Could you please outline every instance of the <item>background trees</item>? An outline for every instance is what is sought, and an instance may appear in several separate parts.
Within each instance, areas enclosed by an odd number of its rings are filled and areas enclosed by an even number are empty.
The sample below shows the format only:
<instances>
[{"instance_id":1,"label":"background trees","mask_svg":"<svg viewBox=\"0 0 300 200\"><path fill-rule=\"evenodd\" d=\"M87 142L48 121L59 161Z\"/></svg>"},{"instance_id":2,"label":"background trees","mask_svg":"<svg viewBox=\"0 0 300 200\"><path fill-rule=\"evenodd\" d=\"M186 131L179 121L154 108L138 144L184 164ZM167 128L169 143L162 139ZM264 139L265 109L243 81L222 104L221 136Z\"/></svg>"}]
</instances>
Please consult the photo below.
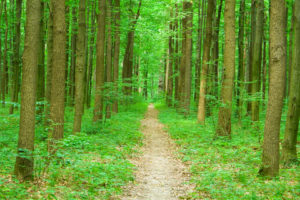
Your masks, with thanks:
<instances>
[{"instance_id":1,"label":"background trees","mask_svg":"<svg viewBox=\"0 0 300 200\"><path fill-rule=\"evenodd\" d=\"M157 102L166 100L167 106L184 115L185 120L197 120L197 134L201 135L199 127L203 131L211 133L210 137L227 144L232 144L229 139L238 137L247 130L256 140L254 151L263 151L261 174L269 176L277 176L280 168L280 145L282 145L282 161L286 164L290 164L297 159L297 141L299 122L299 5L298 1L275 0L271 2L262 0L181 0L162 0L158 1L144 0L121 1L117 0L44 1L28 0L1 0L0 5L0 94L2 107L0 111L0 126L4 127L17 117L14 129L19 131L18 147L13 146L9 151L18 150L14 173L21 179L31 179L34 173L34 143L41 145L44 149L36 152L42 162L52 165L51 159L60 154L59 148L65 144L64 136L79 137L83 132L91 135L79 139L83 142L93 134L101 132L117 119L119 111L127 112L130 106L142 101ZM190 133L192 129L186 131L186 138ZM63 159L57 163L69 163ZM1 131L1 138L7 130ZM259 148L263 139L263 149ZM16 138L10 140L17 144ZM77 145L89 146L81 143Z\"/></svg>"}]
</instances>

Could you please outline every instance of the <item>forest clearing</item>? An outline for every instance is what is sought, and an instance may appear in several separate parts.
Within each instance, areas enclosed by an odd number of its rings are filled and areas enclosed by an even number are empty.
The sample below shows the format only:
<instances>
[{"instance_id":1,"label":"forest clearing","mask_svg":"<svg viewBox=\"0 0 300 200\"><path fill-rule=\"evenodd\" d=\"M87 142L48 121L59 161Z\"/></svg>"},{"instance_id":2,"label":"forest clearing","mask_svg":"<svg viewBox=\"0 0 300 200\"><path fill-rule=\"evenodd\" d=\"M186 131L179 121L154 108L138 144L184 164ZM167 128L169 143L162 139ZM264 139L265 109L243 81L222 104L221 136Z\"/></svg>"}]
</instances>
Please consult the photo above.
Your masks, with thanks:
<instances>
[{"instance_id":1,"label":"forest clearing","mask_svg":"<svg viewBox=\"0 0 300 200\"><path fill-rule=\"evenodd\" d=\"M57 199L61 200L86 199L115 200L238 199L300 199L299 130L300 102L300 0L87 0L0 0L0 199Z\"/></svg>"}]
</instances>

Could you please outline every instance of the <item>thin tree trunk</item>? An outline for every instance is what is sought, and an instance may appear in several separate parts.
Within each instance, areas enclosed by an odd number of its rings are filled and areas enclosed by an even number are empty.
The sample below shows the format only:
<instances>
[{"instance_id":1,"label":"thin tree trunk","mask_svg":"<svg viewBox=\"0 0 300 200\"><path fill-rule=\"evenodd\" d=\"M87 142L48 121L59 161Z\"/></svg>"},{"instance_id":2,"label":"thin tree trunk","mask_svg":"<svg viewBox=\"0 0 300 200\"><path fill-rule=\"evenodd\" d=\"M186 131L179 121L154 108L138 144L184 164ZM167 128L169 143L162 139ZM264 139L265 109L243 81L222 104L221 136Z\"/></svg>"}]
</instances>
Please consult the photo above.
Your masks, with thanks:
<instances>
[{"instance_id":1,"label":"thin tree trunk","mask_svg":"<svg viewBox=\"0 0 300 200\"><path fill-rule=\"evenodd\" d=\"M47 75L46 80L47 78L46 85L46 91L45 95L46 99L45 118L45 126L49 126L50 124L50 115L51 95L52 79L53 55L53 9L51 3L49 3L49 7L50 9L49 13L48 26L47 45Z\"/></svg>"},{"instance_id":2,"label":"thin tree trunk","mask_svg":"<svg viewBox=\"0 0 300 200\"><path fill-rule=\"evenodd\" d=\"M193 5L192 1L186 1L184 2L183 3L183 9L187 12L186 21L185 38L186 36L185 49L185 64L184 83L183 102L183 106L185 114L186 115L188 115L190 111L191 89L191 74L192 54L192 39L193 19Z\"/></svg>"},{"instance_id":3,"label":"thin tree trunk","mask_svg":"<svg viewBox=\"0 0 300 200\"><path fill-rule=\"evenodd\" d=\"M38 70L37 90L38 111L37 114L42 114L44 111L44 107L45 87L45 39L44 41L45 33L45 17L44 13L45 3L43 2L41 2L41 11L40 30L40 38L39 51Z\"/></svg>"},{"instance_id":4,"label":"thin tree trunk","mask_svg":"<svg viewBox=\"0 0 300 200\"><path fill-rule=\"evenodd\" d=\"M13 44L14 45L13 50L14 48L13 57L13 75L12 82L13 80L12 87L11 96L11 100L13 104L10 106L10 110L9 113L12 114L13 114L15 106L14 104L17 103L18 97L17 99L18 91L19 78L20 58L20 51L21 31L21 22L22 4L22 0L17 0L16 3L16 11L15 32L13 40L14 41Z\"/></svg>"},{"instance_id":5,"label":"thin tree trunk","mask_svg":"<svg viewBox=\"0 0 300 200\"><path fill-rule=\"evenodd\" d=\"M233 89L234 85L235 65L235 10L235 6L236 0L229 0L225 2L224 22L225 21L225 38L224 61L224 69L225 67L223 78L221 94L221 100L222 104L219 109L218 124L216 132L218 136L231 136L231 123L232 103Z\"/></svg>"},{"instance_id":6,"label":"thin tree trunk","mask_svg":"<svg viewBox=\"0 0 300 200\"><path fill-rule=\"evenodd\" d=\"M76 7L73 7L72 12L72 27L71 46L71 63L69 73L69 101L68 105L70 106L74 106L75 92L75 71L76 61L76 57L77 31L76 25L77 23L77 16Z\"/></svg>"},{"instance_id":7,"label":"thin tree trunk","mask_svg":"<svg viewBox=\"0 0 300 200\"><path fill-rule=\"evenodd\" d=\"M96 19L95 15L95 3L93 0L92 4L91 15L91 25L90 32L91 34L89 52L88 64L87 77L87 81L86 86L87 84L86 95L86 104L89 109L91 105L91 99L92 81L93 64L94 58L94 54L95 44L94 46L95 40L95 19Z\"/></svg>"},{"instance_id":8,"label":"thin tree trunk","mask_svg":"<svg viewBox=\"0 0 300 200\"><path fill-rule=\"evenodd\" d=\"M85 82L84 84L85 67L85 63L86 59L85 54L86 45L85 45L86 23L86 15L85 11L86 7L86 1L84 0L80 0L79 5L79 9L78 26L79 24L78 33L78 37L76 41L76 58L75 79L75 109L73 129L73 133L79 132L81 131L82 117L84 109L84 90Z\"/></svg>"},{"instance_id":9,"label":"thin tree trunk","mask_svg":"<svg viewBox=\"0 0 300 200\"><path fill-rule=\"evenodd\" d=\"M26 16L25 39L23 59L23 69L22 78L21 99L20 124L18 143L18 154L16 158L15 169L14 173L19 180L33 180L33 172L34 162L33 155L34 147L35 125L35 115L36 93L36 87L38 60L39 40L40 28L39 24L40 24L41 11L40 7L41 5L40 0L27 0L26 9Z\"/></svg>"},{"instance_id":10,"label":"thin tree trunk","mask_svg":"<svg viewBox=\"0 0 300 200\"><path fill-rule=\"evenodd\" d=\"M108 84L111 84L112 80L112 9L113 11L112 4L112 0L107 0L107 13L106 17L107 29L107 33L106 58L106 81ZM111 103L110 96L107 100L106 105L106 117L107 119L111 118ZM109 90L110 92L110 87ZM112 85L108 85L110 86Z\"/></svg>"},{"instance_id":11,"label":"thin tree trunk","mask_svg":"<svg viewBox=\"0 0 300 200\"><path fill-rule=\"evenodd\" d=\"M292 70L290 82L290 87L288 109L286 125L285 130L285 134L283 143L282 148L282 159L286 165L298 160L297 159L297 147L296 149L297 142L298 130L300 111L300 86L299 82L300 78L300 1L295 1L294 5L293 18L294 23L293 24L293 42L290 44L293 44L292 51L291 66L290 70Z\"/></svg>"},{"instance_id":12,"label":"thin tree trunk","mask_svg":"<svg viewBox=\"0 0 300 200\"><path fill-rule=\"evenodd\" d=\"M261 97L258 95L260 91L260 75L262 60L262 48L263 32L264 10L264 0L254 0L254 2L252 5L252 9L255 9L255 24L254 31L252 41L253 45L252 52L251 71L251 78L252 76L251 83L251 96L255 99L251 101L251 117L252 121L258 121L259 119L259 102L258 98Z\"/></svg>"},{"instance_id":13,"label":"thin tree trunk","mask_svg":"<svg viewBox=\"0 0 300 200\"><path fill-rule=\"evenodd\" d=\"M173 28L173 10L171 7L170 16L171 20L169 26L170 35L169 38L169 47L168 49L169 53L169 57L168 72L168 76L167 83L168 81L167 94L167 105L171 107L173 102L173 65L174 57L173 53L174 51L173 44L174 46Z\"/></svg>"},{"instance_id":14,"label":"thin tree trunk","mask_svg":"<svg viewBox=\"0 0 300 200\"><path fill-rule=\"evenodd\" d=\"M115 31L114 36L115 38L113 64L113 79L115 88L115 92L118 93L118 89L119 73L119 65L120 47L120 16L121 12L120 7L120 0L115 0L115 8L116 12L115 17ZM113 104L113 112L117 113L118 111L118 102L116 99Z\"/></svg>"},{"instance_id":15,"label":"thin tree trunk","mask_svg":"<svg viewBox=\"0 0 300 200\"><path fill-rule=\"evenodd\" d=\"M131 87L132 82L132 78L133 62L133 52L134 44L135 30L136 24L138 20L140 15L140 11L142 2L142 0L140 0L139 3L138 10L136 16L133 16L133 11L131 10L132 15L133 19L131 21L130 25L130 29L127 35L127 44L124 57L123 64L123 68L122 77L124 84L125 82L124 93L127 95L131 95L132 89L132 85Z\"/></svg>"},{"instance_id":16,"label":"thin tree trunk","mask_svg":"<svg viewBox=\"0 0 300 200\"><path fill-rule=\"evenodd\" d=\"M277 176L279 172L279 141L280 125L283 103L285 83L286 57L286 44L285 39L286 41L285 29L286 29L284 19L286 11L285 4L285 0L273 0L270 5L270 74L269 97L266 118L265 122L264 139L263 145L262 164L260 171L260 174L266 176Z\"/></svg>"},{"instance_id":17,"label":"thin tree trunk","mask_svg":"<svg viewBox=\"0 0 300 200\"><path fill-rule=\"evenodd\" d=\"M104 83L105 63L105 31L106 7L106 0L99 0L98 4L100 13L98 15L98 29L96 49L97 53L96 64L96 88L94 114L93 120L95 121L102 120L103 116L103 97L102 95Z\"/></svg>"},{"instance_id":18,"label":"thin tree trunk","mask_svg":"<svg viewBox=\"0 0 300 200\"><path fill-rule=\"evenodd\" d=\"M3 63L2 78L1 82L2 96L2 107L4 108L6 104L6 99L8 75L8 57L7 53L8 47L8 29L7 5L7 1L4 1L4 17L6 26L5 31L4 47L3 58Z\"/></svg>"},{"instance_id":19,"label":"thin tree trunk","mask_svg":"<svg viewBox=\"0 0 300 200\"><path fill-rule=\"evenodd\" d=\"M200 81L201 79L200 86L199 98L198 109L198 122L202 124L206 123L205 122L206 106L206 99L205 99L207 87L208 73L208 69L211 56L210 55L212 37L212 33L213 15L215 7L215 0L208 0L207 16L206 27L203 56L203 65L202 67Z\"/></svg>"},{"instance_id":20,"label":"thin tree trunk","mask_svg":"<svg viewBox=\"0 0 300 200\"><path fill-rule=\"evenodd\" d=\"M2 102L3 100L4 90L3 86L4 74L4 70L5 69L1 68L2 64L1 66L2 60L2 39L1 41L2 35L2 29L0 29L0 74L1 79L0 84L0 98ZM2 28L2 14L4 1L1 1L0 4L0 25Z\"/></svg>"},{"instance_id":21,"label":"thin tree trunk","mask_svg":"<svg viewBox=\"0 0 300 200\"><path fill-rule=\"evenodd\" d=\"M237 91L237 95L238 115L240 121L243 114L243 100L244 92L245 72L244 49L245 50L244 44L245 26L245 0L241 0L240 3L240 9L239 24L238 43L239 64L238 71L238 78Z\"/></svg>"}]
</instances>

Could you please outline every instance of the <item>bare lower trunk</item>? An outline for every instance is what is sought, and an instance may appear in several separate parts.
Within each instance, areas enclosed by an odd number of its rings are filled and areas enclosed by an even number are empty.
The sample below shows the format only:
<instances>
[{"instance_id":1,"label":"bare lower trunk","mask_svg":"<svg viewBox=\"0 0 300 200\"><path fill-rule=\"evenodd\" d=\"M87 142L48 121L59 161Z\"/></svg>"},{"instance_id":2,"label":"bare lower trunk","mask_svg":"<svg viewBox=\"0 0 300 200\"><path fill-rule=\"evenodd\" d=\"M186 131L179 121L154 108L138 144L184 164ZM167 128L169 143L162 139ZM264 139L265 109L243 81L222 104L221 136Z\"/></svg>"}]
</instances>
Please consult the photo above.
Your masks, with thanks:
<instances>
[{"instance_id":1,"label":"bare lower trunk","mask_svg":"<svg viewBox=\"0 0 300 200\"><path fill-rule=\"evenodd\" d=\"M26 9L26 14L25 39L23 59L22 87L21 90L21 101L20 124L18 143L18 154L16 158L15 169L15 174L19 180L33 180L33 167L34 163L33 156L34 147L35 125L35 115L36 93L36 87L38 60L39 40L40 28L39 24L40 24L41 11L40 7L41 5L40 0L27 0Z\"/></svg>"},{"instance_id":2,"label":"bare lower trunk","mask_svg":"<svg viewBox=\"0 0 300 200\"><path fill-rule=\"evenodd\" d=\"M80 132L81 130L82 117L84 109L84 90L85 82L84 84L85 66L85 62L86 58L85 49L86 45L85 44L86 22L85 12L86 4L85 0L80 0L79 5L79 13L78 22L79 26L78 31L78 35L76 47L76 58L75 79L75 111L73 129L73 133Z\"/></svg>"},{"instance_id":3,"label":"bare lower trunk","mask_svg":"<svg viewBox=\"0 0 300 200\"><path fill-rule=\"evenodd\" d=\"M225 21L225 38L224 61L224 68L225 68L224 72L222 85L221 98L222 104L219 110L218 123L217 129L216 131L218 136L231 136L231 123L232 103L233 89L234 85L235 65L235 6L236 0L229 0L225 2L224 22Z\"/></svg>"},{"instance_id":4,"label":"bare lower trunk","mask_svg":"<svg viewBox=\"0 0 300 200\"><path fill-rule=\"evenodd\" d=\"M288 111L284 139L282 147L282 159L285 164L289 164L297 160L297 147L296 149L297 142L298 130L300 110L300 86L299 82L300 78L300 2L295 0L294 6L293 21L294 19L293 29L294 33L293 34L293 40L292 45L293 43L292 52L293 52L291 60L291 66L290 70L292 70L291 77L290 76L289 96Z\"/></svg>"},{"instance_id":5,"label":"bare lower trunk","mask_svg":"<svg viewBox=\"0 0 300 200\"><path fill-rule=\"evenodd\" d=\"M262 162L262 166L260 170L260 174L266 176L277 176L279 172L279 141L280 125L283 103L285 84L286 53L286 47L285 24L284 19L286 11L285 4L285 0L273 0L270 5L270 74L269 97L266 118L265 123L264 138L263 147Z\"/></svg>"}]
</instances>

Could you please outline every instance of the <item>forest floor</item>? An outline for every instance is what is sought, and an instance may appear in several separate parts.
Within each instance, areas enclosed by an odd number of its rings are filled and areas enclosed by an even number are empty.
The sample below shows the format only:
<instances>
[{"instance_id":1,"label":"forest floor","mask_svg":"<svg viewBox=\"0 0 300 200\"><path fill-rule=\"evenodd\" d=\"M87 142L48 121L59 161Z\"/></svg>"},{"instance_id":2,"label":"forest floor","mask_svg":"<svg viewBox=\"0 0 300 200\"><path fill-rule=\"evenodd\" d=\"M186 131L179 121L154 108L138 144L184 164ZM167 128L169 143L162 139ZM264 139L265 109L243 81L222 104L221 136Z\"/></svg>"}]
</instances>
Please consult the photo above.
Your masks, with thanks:
<instances>
[{"instance_id":1,"label":"forest floor","mask_svg":"<svg viewBox=\"0 0 300 200\"><path fill-rule=\"evenodd\" d=\"M167 132L164 131L164 125L158 121L158 111L155 109L153 104L150 105L144 119L142 121L142 126L141 130L144 135L144 145L141 150L143 152L141 156L131 161L137 166L138 169L135 175L136 179L135 182L130 185L125 189L125 193L121 200L131 200L135 199L142 200L156 200L161 199L165 200L184 199L184 197L191 187L191 185L184 184L189 181L189 176L188 169L176 156L175 152L177 152L175 144L169 136Z\"/></svg>"}]
</instances>

